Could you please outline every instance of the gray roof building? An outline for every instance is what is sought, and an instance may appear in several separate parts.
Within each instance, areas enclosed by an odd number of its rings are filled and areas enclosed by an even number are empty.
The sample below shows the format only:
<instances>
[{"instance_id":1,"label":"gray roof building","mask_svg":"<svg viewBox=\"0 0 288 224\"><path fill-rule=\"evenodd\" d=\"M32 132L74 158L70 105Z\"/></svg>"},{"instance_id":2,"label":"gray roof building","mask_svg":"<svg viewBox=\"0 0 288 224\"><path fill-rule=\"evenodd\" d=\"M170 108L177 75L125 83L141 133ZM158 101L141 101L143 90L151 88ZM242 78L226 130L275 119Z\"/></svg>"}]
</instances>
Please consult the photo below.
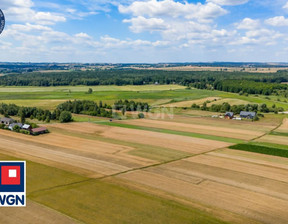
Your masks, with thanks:
<instances>
[{"instance_id":1,"label":"gray roof building","mask_svg":"<svg viewBox=\"0 0 288 224\"><path fill-rule=\"evenodd\" d=\"M225 115L225 117L233 118L234 117L234 113L232 112L226 112Z\"/></svg>"},{"instance_id":2,"label":"gray roof building","mask_svg":"<svg viewBox=\"0 0 288 224\"><path fill-rule=\"evenodd\" d=\"M252 112L242 111L240 113L240 117L245 118L251 119L255 118L256 114L256 112Z\"/></svg>"},{"instance_id":3,"label":"gray roof building","mask_svg":"<svg viewBox=\"0 0 288 224\"><path fill-rule=\"evenodd\" d=\"M4 117L0 119L0 123L7 125L9 125L14 122L14 120L10 118L8 118Z\"/></svg>"},{"instance_id":4,"label":"gray roof building","mask_svg":"<svg viewBox=\"0 0 288 224\"><path fill-rule=\"evenodd\" d=\"M19 126L21 129L23 125L20 123L13 123L11 124L10 124L8 128L11 130L14 130L12 129L16 126Z\"/></svg>"}]
</instances>

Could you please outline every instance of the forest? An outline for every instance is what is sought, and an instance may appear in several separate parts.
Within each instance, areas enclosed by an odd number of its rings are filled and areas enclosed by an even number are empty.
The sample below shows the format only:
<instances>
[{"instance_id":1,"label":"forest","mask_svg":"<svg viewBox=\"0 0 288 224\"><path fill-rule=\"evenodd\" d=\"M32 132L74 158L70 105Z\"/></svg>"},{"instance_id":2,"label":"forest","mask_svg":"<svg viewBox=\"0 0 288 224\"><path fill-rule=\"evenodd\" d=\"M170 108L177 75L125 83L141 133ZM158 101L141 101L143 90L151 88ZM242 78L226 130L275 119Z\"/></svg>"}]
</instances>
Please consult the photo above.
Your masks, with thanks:
<instances>
[{"instance_id":1,"label":"forest","mask_svg":"<svg viewBox=\"0 0 288 224\"><path fill-rule=\"evenodd\" d=\"M67 72L60 72L62 71L47 73L33 72L12 74L3 76L0 77L0 86L69 86L84 85L88 86L107 85L115 85L119 86L128 85L168 84L177 84L200 89L207 89L238 93L259 94L269 95L274 94L280 94L288 97L287 87L288 86L280 83L288 82L288 71L283 70L276 73L257 73L241 72L209 71L174 71L152 70L120 69L111 69L109 70L77 71Z\"/></svg>"}]
</instances>

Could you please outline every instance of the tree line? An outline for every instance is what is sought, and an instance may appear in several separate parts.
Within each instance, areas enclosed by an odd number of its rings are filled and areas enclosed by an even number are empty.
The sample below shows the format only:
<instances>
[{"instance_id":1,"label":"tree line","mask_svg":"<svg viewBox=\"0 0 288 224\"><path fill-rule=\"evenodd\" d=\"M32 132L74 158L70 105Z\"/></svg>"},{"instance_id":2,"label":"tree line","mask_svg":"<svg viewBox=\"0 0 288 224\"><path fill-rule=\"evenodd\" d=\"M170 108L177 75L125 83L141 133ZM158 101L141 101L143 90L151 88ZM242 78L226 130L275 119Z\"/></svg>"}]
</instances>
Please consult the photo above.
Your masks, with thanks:
<instances>
[{"instance_id":1,"label":"tree line","mask_svg":"<svg viewBox=\"0 0 288 224\"><path fill-rule=\"evenodd\" d=\"M199 87L203 84L203 88L208 84L212 85L217 81L230 79L235 80L249 80L261 83L275 83L288 82L288 71L283 71L269 74L265 73L234 72L216 71L173 71L153 70L115 69L109 70L80 71L64 72L59 72L43 73L37 72L18 74L11 74L0 77L0 85L5 86L53 86L84 85L88 86L103 85L143 85L159 83L160 84L179 84L188 86L192 84L198 85Z\"/></svg>"},{"instance_id":2,"label":"tree line","mask_svg":"<svg viewBox=\"0 0 288 224\"><path fill-rule=\"evenodd\" d=\"M236 114L240 114L241 111L255 112L258 113L258 112L265 113L273 112L275 113L282 112L285 110L281 107L276 107L275 103L272 107L269 107L265 104L258 105L258 104L235 105L230 105L229 103L225 102L222 104L213 104L209 107L208 105L207 107L207 102L204 102L202 106L201 106L194 104L190 107L194 109L199 109L207 111L224 113L227 112L232 112Z\"/></svg>"},{"instance_id":3,"label":"tree line","mask_svg":"<svg viewBox=\"0 0 288 224\"><path fill-rule=\"evenodd\" d=\"M65 112L58 109L56 109L52 112L48 110L44 110L40 108L34 107L21 107L14 104L9 104L1 103L0 106L0 114L4 115L4 117L16 116L20 117L20 119L21 123L25 123L26 118L28 118L32 120L35 119L49 123L52 120L58 120L61 122L68 122L72 120L72 116L70 112Z\"/></svg>"}]
</instances>

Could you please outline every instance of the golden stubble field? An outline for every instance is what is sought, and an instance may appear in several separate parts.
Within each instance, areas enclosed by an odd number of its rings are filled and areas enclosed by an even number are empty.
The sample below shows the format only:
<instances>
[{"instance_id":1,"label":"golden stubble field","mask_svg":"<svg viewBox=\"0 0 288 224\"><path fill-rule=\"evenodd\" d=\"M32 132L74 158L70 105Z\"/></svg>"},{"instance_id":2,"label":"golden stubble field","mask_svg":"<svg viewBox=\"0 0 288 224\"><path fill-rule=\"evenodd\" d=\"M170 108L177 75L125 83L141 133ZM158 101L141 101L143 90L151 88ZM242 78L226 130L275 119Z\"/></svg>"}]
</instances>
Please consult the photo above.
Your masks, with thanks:
<instances>
[{"instance_id":1,"label":"golden stubble field","mask_svg":"<svg viewBox=\"0 0 288 224\"><path fill-rule=\"evenodd\" d=\"M35 137L2 130L0 130L1 143L0 148L1 153L44 164L94 178L99 178L153 194L161 197L165 197L178 202L198 204L207 209L222 211L222 217L238 216L238 223L254 223L252 222L283 224L288 221L288 159L228 149L231 143L213 140L129 128L115 127L91 123L74 123L65 124L51 124L47 126L53 133ZM171 121L137 120L127 121L123 123L149 127L153 127L212 135L216 135L247 140L253 138L259 137L276 127L270 124L236 123L224 120L222 127L220 120L214 120L210 118L193 118L177 116L175 120ZM149 153L154 154L153 150L158 148L187 153L185 157L162 162L133 154L138 145L152 148ZM17 223L18 217L24 216L33 210L38 211L43 219L55 211L47 211L37 204L32 203L31 210L20 210L18 216L10 219L10 213L0 210L0 220L12 223ZM59 217L60 223L74 223L67 217L54 212L53 217ZM3 214L9 214L4 218Z\"/></svg>"}]
</instances>

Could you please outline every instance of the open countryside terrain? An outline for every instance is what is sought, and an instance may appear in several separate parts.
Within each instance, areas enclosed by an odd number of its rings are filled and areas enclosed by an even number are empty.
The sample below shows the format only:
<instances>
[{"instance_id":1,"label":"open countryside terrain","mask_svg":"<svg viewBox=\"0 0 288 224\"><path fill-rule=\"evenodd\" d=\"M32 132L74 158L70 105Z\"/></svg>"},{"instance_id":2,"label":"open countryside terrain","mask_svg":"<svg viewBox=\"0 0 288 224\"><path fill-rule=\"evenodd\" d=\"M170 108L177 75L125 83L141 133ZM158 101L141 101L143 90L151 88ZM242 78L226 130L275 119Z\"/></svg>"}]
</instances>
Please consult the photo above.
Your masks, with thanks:
<instances>
[{"instance_id":1,"label":"open countryside terrain","mask_svg":"<svg viewBox=\"0 0 288 224\"><path fill-rule=\"evenodd\" d=\"M26 209L0 209L0 222L17 223L54 223L94 223L96 219L101 223L246 223L287 223L288 195L288 158L235 150L227 147L240 143L248 144L271 145L277 148L284 148L288 145L287 126L287 114L268 114L255 123L248 120L240 121L212 118L213 112L178 108L166 110L174 116L156 116L160 108L166 105L176 104L180 107L190 107L192 103L201 104L208 100L215 99L223 101L232 99L254 103L283 106L288 111L288 104L273 97L267 99L263 96L241 96L237 94L206 90L188 89L176 85L166 86L151 85L142 87L132 86L117 87L113 86L93 87L93 94L87 94L88 87L31 87L27 88L17 87L0 87L0 102L41 107L47 109L54 109L60 102L76 99L86 99L111 103L118 99L138 100L154 104L150 118L147 113L144 119L112 120L82 115L74 115L75 120L82 122L41 124L48 128L51 133L39 136L28 136L0 129L0 159L5 160L27 159L27 194L28 200Z\"/></svg>"}]
</instances>

